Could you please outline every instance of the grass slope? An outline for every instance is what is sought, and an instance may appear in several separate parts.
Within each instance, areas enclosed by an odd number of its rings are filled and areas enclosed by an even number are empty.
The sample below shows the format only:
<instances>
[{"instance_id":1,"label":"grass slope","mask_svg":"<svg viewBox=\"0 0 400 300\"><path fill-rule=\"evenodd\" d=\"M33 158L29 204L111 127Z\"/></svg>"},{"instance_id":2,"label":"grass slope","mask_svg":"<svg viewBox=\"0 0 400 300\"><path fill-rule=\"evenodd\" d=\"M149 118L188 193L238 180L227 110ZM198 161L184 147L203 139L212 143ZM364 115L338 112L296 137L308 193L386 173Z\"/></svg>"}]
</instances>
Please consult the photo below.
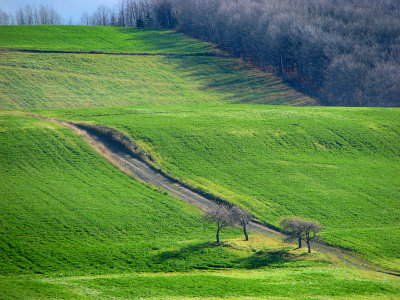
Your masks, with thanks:
<instances>
[{"instance_id":1,"label":"grass slope","mask_svg":"<svg viewBox=\"0 0 400 300\"><path fill-rule=\"evenodd\" d=\"M233 264L238 257L222 249L206 244L214 239L213 227L201 221L201 213L195 208L167 196L129 178L94 152L80 139L68 130L56 125L28 118L5 115L0 116L0 201L1 205L0 224L0 275L53 273L62 274L82 274L129 271L158 271L183 270L195 268L209 268ZM204 247L203 255L188 257L184 262L179 259L166 260L165 264L161 259L171 251L187 247Z\"/></svg>"},{"instance_id":2,"label":"grass slope","mask_svg":"<svg viewBox=\"0 0 400 300\"><path fill-rule=\"evenodd\" d=\"M92 121L124 130L137 140L144 150L151 153L156 165L187 182L245 207L261 220L276 225L281 217L287 215L298 215L319 220L324 224L324 239L328 242L354 251L375 262L394 269L400 270L400 259L397 242L400 238L400 208L398 200L400 195L400 134L399 109L349 108L306 108L251 106L233 106L145 107L135 108L94 109L53 112L48 114L70 119Z\"/></svg>"},{"instance_id":3,"label":"grass slope","mask_svg":"<svg viewBox=\"0 0 400 300\"><path fill-rule=\"evenodd\" d=\"M202 53L210 51L211 49L209 44L196 41L185 38L180 34L167 30L160 30L114 27L92 26L68 26L62 25L18 26L0 26L0 48L9 49L59 50L76 51L130 52L131 53L177 53L181 54Z\"/></svg>"},{"instance_id":4,"label":"grass slope","mask_svg":"<svg viewBox=\"0 0 400 300\"><path fill-rule=\"evenodd\" d=\"M275 240L252 235L250 242L244 243L238 229L223 232L224 244L219 247L209 241L214 240L214 228L202 221L200 212L195 208L135 181L115 169L74 134L61 126L18 115L0 113L0 299L54 298L61 299L208 297L218 298L269 297L333 297L394 298L400 294L398 278L341 266L336 260L317 253L311 255ZM400 260L395 248L400 232L398 224L399 165L398 110L309 109L243 106L190 106L83 109L40 113L64 118L98 122L129 132L154 159L156 164L191 184L247 207L262 220L276 225L281 215L292 214L315 217L325 224L325 237L328 241L358 251L375 262L398 269ZM64 108L142 104L234 103L317 104L314 100L293 90L274 77L253 70L234 60L211 57L136 57L78 54L40 54L0 52L0 109ZM100 27L62 26L0 26L0 48L20 48L50 50L171 53L191 54L210 51L210 45L186 39L171 31Z\"/></svg>"},{"instance_id":5,"label":"grass slope","mask_svg":"<svg viewBox=\"0 0 400 300\"><path fill-rule=\"evenodd\" d=\"M183 273L158 273L124 274L54 278L44 278L28 281L14 279L13 284L17 288L10 293L25 296L29 290L32 297L45 294L47 299L54 295L59 299L88 299L172 299L188 299L193 297L219 299L243 299L290 298L313 299L317 298L330 299L347 299L351 298L364 299L396 299L400 291L397 278L381 274L372 274L343 268L324 266L305 266L278 268L271 270L249 270L203 271ZM17 285L27 284L23 290Z\"/></svg>"},{"instance_id":6,"label":"grass slope","mask_svg":"<svg viewBox=\"0 0 400 300\"><path fill-rule=\"evenodd\" d=\"M22 53L6 51L0 54L0 109L29 109L116 106L143 104L233 103L259 103L305 105L315 105L319 102L296 91L276 77L250 68L236 60L218 57L174 56L122 56L95 54ZM206 52L211 49L209 44L188 39L179 34L164 30L82 26L0 26L0 48L26 48L31 49L93 51L178 53L187 54Z\"/></svg>"},{"instance_id":7,"label":"grass slope","mask_svg":"<svg viewBox=\"0 0 400 300\"><path fill-rule=\"evenodd\" d=\"M275 240L252 235L250 242L243 242L237 230L223 232L225 242L221 247L209 242L214 238L214 228L202 221L198 210L135 181L120 172L95 153L76 135L61 126L17 115L0 114L0 251L0 299L52 298L67 299L194 297L233 298L275 296L309 297L328 296L392 297L400 293L398 279L387 275L355 270L332 265L336 261L317 253L311 255Z\"/></svg>"},{"instance_id":8,"label":"grass slope","mask_svg":"<svg viewBox=\"0 0 400 300\"><path fill-rule=\"evenodd\" d=\"M8 53L2 53L0 57L0 109L8 109L23 108L27 109L114 106L122 106L136 104L172 104L205 103L251 103L292 104L300 105L317 103L314 100L295 91L275 77L249 69L234 60L215 57L122 56L105 55Z\"/></svg>"}]
</instances>

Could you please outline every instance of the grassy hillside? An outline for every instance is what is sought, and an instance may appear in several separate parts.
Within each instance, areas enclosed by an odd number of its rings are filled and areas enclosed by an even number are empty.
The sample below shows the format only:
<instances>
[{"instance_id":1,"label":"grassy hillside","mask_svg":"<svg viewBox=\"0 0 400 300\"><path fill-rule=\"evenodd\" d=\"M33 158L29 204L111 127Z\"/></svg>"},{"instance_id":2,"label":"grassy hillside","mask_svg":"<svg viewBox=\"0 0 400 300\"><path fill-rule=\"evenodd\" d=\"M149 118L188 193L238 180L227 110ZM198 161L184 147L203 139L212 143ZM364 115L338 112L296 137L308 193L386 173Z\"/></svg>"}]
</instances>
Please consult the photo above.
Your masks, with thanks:
<instances>
[{"instance_id":1,"label":"grassy hillside","mask_svg":"<svg viewBox=\"0 0 400 300\"><path fill-rule=\"evenodd\" d=\"M173 104L206 103L258 103L303 105L316 103L316 101L295 91L275 77L249 69L234 60L213 57L126 56L69 54L3 53L0 57L0 109L9 109L22 108L27 109L114 106L122 106L136 104Z\"/></svg>"},{"instance_id":2,"label":"grassy hillside","mask_svg":"<svg viewBox=\"0 0 400 300\"><path fill-rule=\"evenodd\" d=\"M98 123L117 128L131 135L152 158L155 164L184 181L249 209L261 220L276 226L283 215L299 215L320 220L325 226L323 235L326 241L352 250L385 267L400 270L400 259L397 248L400 237L400 207L398 202L400 191L400 118L398 109L304 108L251 105L214 105L253 103L312 105L318 102L290 88L277 78L250 68L236 60L217 57L181 56L127 56L84 54L23 53L2 51L0 55L0 110L25 109L29 112L0 112L0 299L56 298L61 299L206 297L221 298L267 297L322 298L338 297L395 298L400 294L400 285L397 277L353 268L333 257L318 253L306 254L304 250L275 239L252 234L249 242L245 242L239 229L224 230L222 246L214 244L215 228L202 219L203 214L196 208L139 182L120 172L92 149L78 136L62 126L24 116L36 109L60 109L33 112L52 117ZM0 26L0 48L16 48L54 50L193 54L210 51L210 45L187 39L171 31L100 27L64 26ZM161 106L157 104L184 104Z\"/></svg>"},{"instance_id":3,"label":"grassy hillside","mask_svg":"<svg viewBox=\"0 0 400 300\"><path fill-rule=\"evenodd\" d=\"M70 119L92 121L121 129L127 132L139 142L143 149L151 154L156 164L182 180L248 208L261 220L276 225L281 217L287 215L298 215L319 220L324 224L324 239L328 242L360 253L372 261L396 269L400 269L400 257L398 253L398 241L400 237L400 208L398 200L400 195L400 134L400 111L396 109L304 108L238 105L234 106L144 107L136 108L95 109L53 112L48 114Z\"/></svg>"},{"instance_id":4,"label":"grassy hillside","mask_svg":"<svg viewBox=\"0 0 400 300\"><path fill-rule=\"evenodd\" d=\"M262 270L245 270L203 271L183 273L158 273L122 274L95 276L52 277L37 276L31 279L8 279L0 283L0 288L5 287L9 298L15 298L24 299L28 298L63 299L187 299L195 297L202 299L251 299L280 298L313 299L317 298L330 299L347 299L351 298L360 299L396 299L400 293L400 289L397 278L388 275L357 271L347 268L331 267L324 265L304 266L287 266L286 267Z\"/></svg>"},{"instance_id":5,"label":"grassy hillside","mask_svg":"<svg viewBox=\"0 0 400 300\"><path fill-rule=\"evenodd\" d=\"M2 208L0 215L0 299L50 298L67 299L149 297L245 297L271 295L298 296L393 296L400 293L400 284L390 276L359 271L334 265L335 261L317 253L305 257L304 252L275 240L251 235L251 242L246 243L236 230L224 231L224 245L218 246L208 241L214 240L214 228L201 220L201 213L195 208L165 195L131 179L117 170L89 148L84 142L69 130L54 124L16 115L0 114L0 203Z\"/></svg>"},{"instance_id":6,"label":"grassy hillside","mask_svg":"<svg viewBox=\"0 0 400 300\"><path fill-rule=\"evenodd\" d=\"M309 105L316 105L318 101L295 91L276 77L251 69L241 62L231 59L218 57L176 56L125 56L85 54L23 53L6 51L0 54L0 109L28 109L119 106L142 104L235 103L255 103ZM190 40L171 31L142 29L82 26L0 26L0 48L17 48L57 50L175 53L188 54L206 52L210 50L210 44Z\"/></svg>"},{"instance_id":7,"label":"grassy hillside","mask_svg":"<svg viewBox=\"0 0 400 300\"><path fill-rule=\"evenodd\" d=\"M203 53L211 50L209 44L196 41L185 38L180 34L167 30L161 30L130 28L95 26L69 26L41 25L39 26L31 25L29 26L0 26L0 48L9 49L61 50L74 51L92 51L115 52L148 53L178 53L182 54L197 53Z\"/></svg>"},{"instance_id":8,"label":"grassy hillside","mask_svg":"<svg viewBox=\"0 0 400 300\"><path fill-rule=\"evenodd\" d=\"M1 205L0 224L0 275L43 273L72 274L83 274L130 271L164 271L214 267L233 264L237 256L222 249L204 246L204 254L184 260L172 259L164 263L160 263L160 257L167 251L188 247L196 247L214 239L213 227L202 221L200 212L195 208L145 186L129 178L99 156L79 138L66 129L56 125L28 118L5 115L0 116L0 201Z\"/></svg>"}]
</instances>

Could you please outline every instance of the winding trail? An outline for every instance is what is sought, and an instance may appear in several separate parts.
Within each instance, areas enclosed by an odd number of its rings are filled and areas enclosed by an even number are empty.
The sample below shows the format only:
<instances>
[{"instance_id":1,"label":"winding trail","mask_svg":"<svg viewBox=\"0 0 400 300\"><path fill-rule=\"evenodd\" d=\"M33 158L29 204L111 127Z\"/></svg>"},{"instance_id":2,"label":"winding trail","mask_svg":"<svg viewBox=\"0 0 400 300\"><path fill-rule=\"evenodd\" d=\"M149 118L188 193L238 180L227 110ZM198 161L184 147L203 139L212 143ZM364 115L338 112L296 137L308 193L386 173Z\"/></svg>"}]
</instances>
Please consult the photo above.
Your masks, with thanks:
<instances>
[{"instance_id":1,"label":"winding trail","mask_svg":"<svg viewBox=\"0 0 400 300\"><path fill-rule=\"evenodd\" d=\"M197 192L167 177L144 161L135 157L120 146L105 139L98 135L81 128L71 123L45 118L40 118L46 121L50 121L60 124L69 128L83 137L89 145L122 170L144 182L165 190L172 196L194 205L205 211L217 205L216 202L201 195ZM390 274L391 275L400 276L400 273L391 270L387 270L371 264L353 255L342 249L317 242L313 242L313 249L323 253L333 255L346 264L359 268ZM284 240L287 236L256 221L251 221L248 226L248 230L267 236L275 237Z\"/></svg>"}]
</instances>

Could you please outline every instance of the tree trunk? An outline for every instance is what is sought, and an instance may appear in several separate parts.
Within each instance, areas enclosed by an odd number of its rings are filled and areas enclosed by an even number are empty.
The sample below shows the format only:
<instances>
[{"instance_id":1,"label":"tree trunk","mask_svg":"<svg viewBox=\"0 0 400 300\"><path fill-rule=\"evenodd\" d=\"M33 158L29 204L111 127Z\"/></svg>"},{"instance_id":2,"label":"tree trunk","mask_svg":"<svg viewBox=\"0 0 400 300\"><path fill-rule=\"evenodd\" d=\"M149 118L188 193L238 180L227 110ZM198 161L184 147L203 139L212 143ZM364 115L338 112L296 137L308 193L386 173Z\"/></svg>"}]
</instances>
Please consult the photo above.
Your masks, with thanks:
<instances>
[{"instance_id":1,"label":"tree trunk","mask_svg":"<svg viewBox=\"0 0 400 300\"><path fill-rule=\"evenodd\" d=\"M249 240L246 226L245 227L244 225L243 230L245 237L245 241L248 241Z\"/></svg>"},{"instance_id":2,"label":"tree trunk","mask_svg":"<svg viewBox=\"0 0 400 300\"><path fill-rule=\"evenodd\" d=\"M298 238L298 247L301 248L302 248L302 239L300 235Z\"/></svg>"},{"instance_id":3,"label":"tree trunk","mask_svg":"<svg viewBox=\"0 0 400 300\"><path fill-rule=\"evenodd\" d=\"M311 245L310 240L308 237L306 241L307 243L308 249L308 253L311 253Z\"/></svg>"},{"instance_id":4,"label":"tree trunk","mask_svg":"<svg viewBox=\"0 0 400 300\"><path fill-rule=\"evenodd\" d=\"M219 245L220 241L219 235L220 229L218 226L216 237L216 241Z\"/></svg>"}]
</instances>

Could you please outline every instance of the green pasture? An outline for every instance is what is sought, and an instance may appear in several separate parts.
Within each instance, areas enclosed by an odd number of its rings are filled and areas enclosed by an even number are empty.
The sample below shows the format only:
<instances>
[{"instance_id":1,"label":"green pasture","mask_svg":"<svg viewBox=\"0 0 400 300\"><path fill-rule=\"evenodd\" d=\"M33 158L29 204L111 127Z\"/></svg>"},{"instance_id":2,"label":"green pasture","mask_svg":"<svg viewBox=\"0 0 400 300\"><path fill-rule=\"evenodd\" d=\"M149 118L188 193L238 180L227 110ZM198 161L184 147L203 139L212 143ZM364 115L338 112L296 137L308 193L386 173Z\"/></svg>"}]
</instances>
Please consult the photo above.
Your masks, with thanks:
<instances>
[{"instance_id":1,"label":"green pasture","mask_svg":"<svg viewBox=\"0 0 400 300\"><path fill-rule=\"evenodd\" d=\"M182 104L205 103L258 103L303 105L308 104L317 104L315 100L293 90L276 77L253 70L234 60L215 57L144 56L124 56L85 54L59 54L17 53L0 53L0 109L30 109L115 106L121 106L141 104Z\"/></svg>"},{"instance_id":2,"label":"green pasture","mask_svg":"<svg viewBox=\"0 0 400 300\"><path fill-rule=\"evenodd\" d=\"M352 251L375 263L399 270L400 260L398 245L400 238L400 189L400 111L396 109L365 108L288 107L247 105L223 106L192 106L109 108L50 111L43 114L61 118L98 123L117 128L131 135L145 151L150 154L154 164L187 183L247 208L261 221L277 226L281 217L294 215L316 219L324 225L323 237L325 241Z\"/></svg>"},{"instance_id":3,"label":"green pasture","mask_svg":"<svg viewBox=\"0 0 400 300\"><path fill-rule=\"evenodd\" d=\"M145 271L164 271L218 268L237 266L238 254L210 244L214 239L214 226L202 221L202 213L196 208L136 181L121 172L91 149L86 143L69 130L58 125L29 118L2 114L0 120L0 275L23 274L82 274ZM239 231L228 231L223 234L224 238L240 237Z\"/></svg>"},{"instance_id":4,"label":"green pasture","mask_svg":"<svg viewBox=\"0 0 400 300\"><path fill-rule=\"evenodd\" d=\"M169 53L188 54L209 52L211 48L209 44L189 39L180 34L169 30L128 28L118 27L92 26L41 25L37 26L33 25L19 26L9 25L11 26L0 26L0 48L7 49L61 50L70 51L91 51L114 52L145 53Z\"/></svg>"},{"instance_id":5,"label":"green pasture","mask_svg":"<svg viewBox=\"0 0 400 300\"><path fill-rule=\"evenodd\" d=\"M178 272L170 273L115 274L111 275L55 277L33 276L26 278L8 278L0 283L0 288L6 288L9 299L18 298L40 298L75 299L188 299L193 297L219 299L275 299L290 298L313 299L317 298L330 299L397 299L400 292L400 287L397 278L387 275L358 271L347 268L318 265L304 265L293 267L278 268L271 270L244 270L201 271L182 273ZM13 286L13 290L7 289Z\"/></svg>"},{"instance_id":6,"label":"green pasture","mask_svg":"<svg viewBox=\"0 0 400 300\"><path fill-rule=\"evenodd\" d=\"M272 238L251 234L249 242L244 242L240 229L229 228L222 233L222 245L215 245L215 227L205 222L201 210L124 174L94 150L80 137L67 128L26 116L34 114L55 118L101 124L115 128L134 138L153 164L186 183L246 208L260 221L278 227L281 217L295 215L319 220L324 226L322 237L326 242L346 249L377 265L399 271L400 209L400 109L273 106L255 104L317 105L318 101L291 88L278 78L251 68L239 60L208 56L151 55L126 56L99 54L26 53L6 51L12 49L190 54L214 51L211 46L168 30L83 26L0 26L0 100L0 174L0 299L52 299L151 298L155 299L188 298L258 299L266 297L396 299L400 294L398 277L351 267L333 256L305 250Z\"/></svg>"},{"instance_id":7,"label":"green pasture","mask_svg":"<svg viewBox=\"0 0 400 300\"><path fill-rule=\"evenodd\" d=\"M244 242L241 231L234 229L223 231L223 245L214 244L214 227L202 220L202 213L197 209L134 180L121 172L96 153L79 137L63 126L15 114L0 114L0 240L0 299L50 298L65 299L196 297L232 298L276 296L299 297L377 297L392 298L399 294L400 288L397 278L387 275L352 269L333 258L319 253L308 255L305 251L273 239L252 234L250 242Z\"/></svg>"}]
</instances>

